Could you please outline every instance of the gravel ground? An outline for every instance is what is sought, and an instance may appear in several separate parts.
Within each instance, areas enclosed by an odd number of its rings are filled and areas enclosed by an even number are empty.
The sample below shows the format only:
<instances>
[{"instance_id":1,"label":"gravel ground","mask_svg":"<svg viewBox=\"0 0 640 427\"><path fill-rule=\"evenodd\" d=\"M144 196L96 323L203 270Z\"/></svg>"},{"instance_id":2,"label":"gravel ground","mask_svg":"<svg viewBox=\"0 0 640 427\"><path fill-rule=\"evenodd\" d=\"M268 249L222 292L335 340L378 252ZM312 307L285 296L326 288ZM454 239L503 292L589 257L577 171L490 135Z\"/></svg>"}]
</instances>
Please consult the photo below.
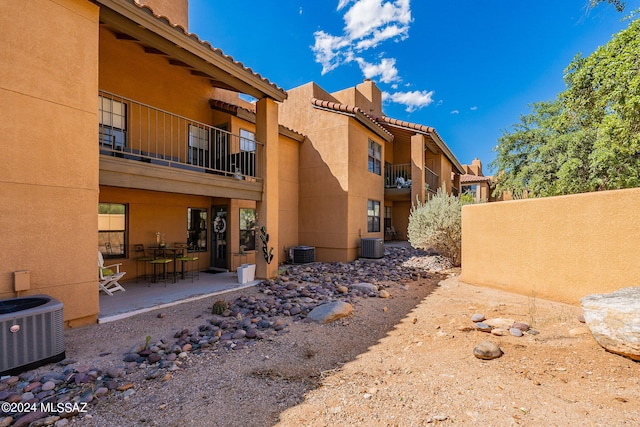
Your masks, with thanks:
<instances>
[{"instance_id":1,"label":"gravel ground","mask_svg":"<svg viewBox=\"0 0 640 427\"><path fill-rule=\"evenodd\" d=\"M120 389L95 397L84 414L56 421L60 425L99 426L413 426L423 425L640 426L640 364L602 350L578 319L581 308L459 283L455 270L425 273L425 268L446 269L441 259L416 252L392 253L399 263L317 264L305 272L289 268L277 282L228 294L224 297L231 307L238 298L258 300L284 293L287 286L307 295L315 287L324 291L312 294L314 300L345 299L354 305L353 315L326 325L305 320L305 305L300 303L302 312L295 316L274 312L274 318L285 326L279 332L271 328L260 339L228 341L221 339L211 346L187 352L163 369L146 363L124 362L122 357L151 337L151 343L175 342L176 330L196 330L212 318L211 308L219 298L206 299L105 324L66 331L67 354L76 361L69 367L100 367L101 371L118 368L124 372L117 380ZM474 329L470 318L476 313L530 323L539 335L497 336ZM389 299L357 294L327 293L325 289L366 279L389 292ZM486 339L501 346L504 356L493 360L481 360L473 356L473 347ZM51 366L38 369L37 374L47 371Z\"/></svg>"}]
</instances>

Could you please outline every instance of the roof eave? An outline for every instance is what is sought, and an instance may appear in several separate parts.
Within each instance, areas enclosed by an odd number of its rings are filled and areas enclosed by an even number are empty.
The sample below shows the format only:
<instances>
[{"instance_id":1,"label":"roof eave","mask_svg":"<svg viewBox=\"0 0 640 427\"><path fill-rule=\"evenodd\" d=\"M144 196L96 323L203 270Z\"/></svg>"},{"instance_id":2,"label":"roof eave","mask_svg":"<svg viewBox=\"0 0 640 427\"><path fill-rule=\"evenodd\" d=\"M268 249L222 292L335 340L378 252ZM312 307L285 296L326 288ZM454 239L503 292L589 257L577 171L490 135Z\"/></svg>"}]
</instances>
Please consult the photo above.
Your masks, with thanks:
<instances>
[{"instance_id":1,"label":"roof eave","mask_svg":"<svg viewBox=\"0 0 640 427\"><path fill-rule=\"evenodd\" d=\"M372 121L370 117L359 111L354 112L350 112L338 110L318 105L312 104L313 108L322 110L337 114L345 115L351 117L355 119L387 142L392 142L394 137L389 133Z\"/></svg>"},{"instance_id":2,"label":"roof eave","mask_svg":"<svg viewBox=\"0 0 640 427\"><path fill-rule=\"evenodd\" d=\"M168 25L156 17L144 11L139 7L122 0L91 0L101 6L100 11L100 20L124 33L132 36L141 41L159 49L187 64L195 69L222 81L237 90L258 99L268 97L280 102L284 101L287 96L286 92L249 70L213 51L211 47L198 40L196 35L189 36L179 27Z\"/></svg>"}]
</instances>

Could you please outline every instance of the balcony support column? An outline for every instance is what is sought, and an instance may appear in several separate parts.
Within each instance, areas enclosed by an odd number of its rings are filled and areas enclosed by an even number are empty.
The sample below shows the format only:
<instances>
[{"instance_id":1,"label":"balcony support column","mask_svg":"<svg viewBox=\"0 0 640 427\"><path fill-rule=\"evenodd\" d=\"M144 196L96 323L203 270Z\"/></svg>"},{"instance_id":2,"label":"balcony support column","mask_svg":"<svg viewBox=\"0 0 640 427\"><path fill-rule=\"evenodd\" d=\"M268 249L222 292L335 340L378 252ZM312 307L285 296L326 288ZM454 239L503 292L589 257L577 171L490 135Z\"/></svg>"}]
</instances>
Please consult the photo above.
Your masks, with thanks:
<instances>
[{"instance_id":1,"label":"balcony support column","mask_svg":"<svg viewBox=\"0 0 640 427\"><path fill-rule=\"evenodd\" d=\"M278 141L279 137L278 124L278 104L270 98L263 98L256 102L256 139L264 143L264 149L262 158L263 184L262 200L257 203L256 258L256 276L260 278L273 278L277 276L278 266L280 261L281 251L278 238L279 234L278 220L279 208L279 168ZM267 254L272 248L273 258L269 264L263 254L263 241L261 237L261 227L265 227L270 240L266 243Z\"/></svg>"},{"instance_id":2,"label":"balcony support column","mask_svg":"<svg viewBox=\"0 0 640 427\"><path fill-rule=\"evenodd\" d=\"M411 138L411 147L410 151L411 155L411 175L412 179L411 194L411 200L412 206L418 200L423 204L425 200L425 173L424 168L426 136L425 135L419 134L414 134Z\"/></svg>"}]
</instances>

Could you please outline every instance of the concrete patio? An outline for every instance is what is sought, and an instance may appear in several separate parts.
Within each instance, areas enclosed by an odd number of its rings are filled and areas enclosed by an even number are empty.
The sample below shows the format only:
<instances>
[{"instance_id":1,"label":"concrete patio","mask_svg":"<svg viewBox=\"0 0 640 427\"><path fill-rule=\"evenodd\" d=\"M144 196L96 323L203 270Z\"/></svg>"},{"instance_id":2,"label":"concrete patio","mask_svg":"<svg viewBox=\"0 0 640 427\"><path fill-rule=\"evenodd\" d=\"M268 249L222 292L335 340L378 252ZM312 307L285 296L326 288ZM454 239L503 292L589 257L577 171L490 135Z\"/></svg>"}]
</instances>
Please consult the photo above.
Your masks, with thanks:
<instances>
[{"instance_id":1,"label":"concrete patio","mask_svg":"<svg viewBox=\"0 0 640 427\"><path fill-rule=\"evenodd\" d=\"M235 272L222 272L215 274L201 272L199 279L195 278L192 284L191 279L179 280L175 283L154 283L144 282L136 283L135 280L121 282L126 291L119 291L110 296L100 291L99 296L100 312L97 323L104 323L122 319L141 313L238 290L258 284L261 280L256 280L243 284L238 283L238 278Z\"/></svg>"}]
</instances>

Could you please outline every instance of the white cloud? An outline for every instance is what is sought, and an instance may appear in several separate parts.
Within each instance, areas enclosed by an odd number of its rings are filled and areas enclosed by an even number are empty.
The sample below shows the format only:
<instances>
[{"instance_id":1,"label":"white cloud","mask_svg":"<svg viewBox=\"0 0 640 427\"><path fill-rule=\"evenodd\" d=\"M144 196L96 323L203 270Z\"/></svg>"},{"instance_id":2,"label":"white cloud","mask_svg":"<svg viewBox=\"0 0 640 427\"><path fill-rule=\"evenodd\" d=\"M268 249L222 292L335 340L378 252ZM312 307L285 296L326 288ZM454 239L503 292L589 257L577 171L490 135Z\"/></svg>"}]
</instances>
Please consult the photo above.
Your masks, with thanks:
<instances>
[{"instance_id":1,"label":"white cloud","mask_svg":"<svg viewBox=\"0 0 640 427\"><path fill-rule=\"evenodd\" d=\"M393 93L383 92L382 95L384 101L389 101L406 106L405 110L408 112L412 112L416 110L430 105L433 101L433 91L426 91L395 92Z\"/></svg>"},{"instance_id":2,"label":"white cloud","mask_svg":"<svg viewBox=\"0 0 640 427\"><path fill-rule=\"evenodd\" d=\"M343 17L345 24L342 35L335 36L321 30L314 32L315 42L312 48L315 55L315 60L322 65L322 75L345 63L353 61L357 54L375 47L387 40L394 40L399 41L407 38L410 24L412 20L409 0L339 0L337 11L350 5Z\"/></svg>"},{"instance_id":3,"label":"white cloud","mask_svg":"<svg viewBox=\"0 0 640 427\"><path fill-rule=\"evenodd\" d=\"M351 40L357 40L370 37L373 34L382 32L390 25L404 27L404 31L408 31L408 26L411 21L411 12L409 6L409 0L397 0L394 2L382 2L382 0L359 0L345 13L344 17L346 25L345 32ZM390 33L392 37L399 32L397 30Z\"/></svg>"},{"instance_id":4,"label":"white cloud","mask_svg":"<svg viewBox=\"0 0 640 427\"><path fill-rule=\"evenodd\" d=\"M477 106L473 106L469 109L472 111L474 111L478 110L478 107Z\"/></svg>"},{"instance_id":5,"label":"white cloud","mask_svg":"<svg viewBox=\"0 0 640 427\"><path fill-rule=\"evenodd\" d=\"M302 15L303 14L303 10L302 7L299 7L299 15Z\"/></svg>"},{"instance_id":6,"label":"white cloud","mask_svg":"<svg viewBox=\"0 0 640 427\"><path fill-rule=\"evenodd\" d=\"M349 4L351 0L340 0L338 5L337 10L340 10L348 4Z\"/></svg>"},{"instance_id":7,"label":"white cloud","mask_svg":"<svg viewBox=\"0 0 640 427\"><path fill-rule=\"evenodd\" d=\"M460 113L459 110L454 110L450 112L450 114L457 115Z\"/></svg>"},{"instance_id":8,"label":"white cloud","mask_svg":"<svg viewBox=\"0 0 640 427\"><path fill-rule=\"evenodd\" d=\"M396 59L390 58L392 59L383 58L379 64L372 64L367 62L361 58L356 58L356 60L366 78L372 79L377 76L380 76L380 81L386 83L391 83L399 80L398 71L395 66Z\"/></svg>"}]
</instances>

